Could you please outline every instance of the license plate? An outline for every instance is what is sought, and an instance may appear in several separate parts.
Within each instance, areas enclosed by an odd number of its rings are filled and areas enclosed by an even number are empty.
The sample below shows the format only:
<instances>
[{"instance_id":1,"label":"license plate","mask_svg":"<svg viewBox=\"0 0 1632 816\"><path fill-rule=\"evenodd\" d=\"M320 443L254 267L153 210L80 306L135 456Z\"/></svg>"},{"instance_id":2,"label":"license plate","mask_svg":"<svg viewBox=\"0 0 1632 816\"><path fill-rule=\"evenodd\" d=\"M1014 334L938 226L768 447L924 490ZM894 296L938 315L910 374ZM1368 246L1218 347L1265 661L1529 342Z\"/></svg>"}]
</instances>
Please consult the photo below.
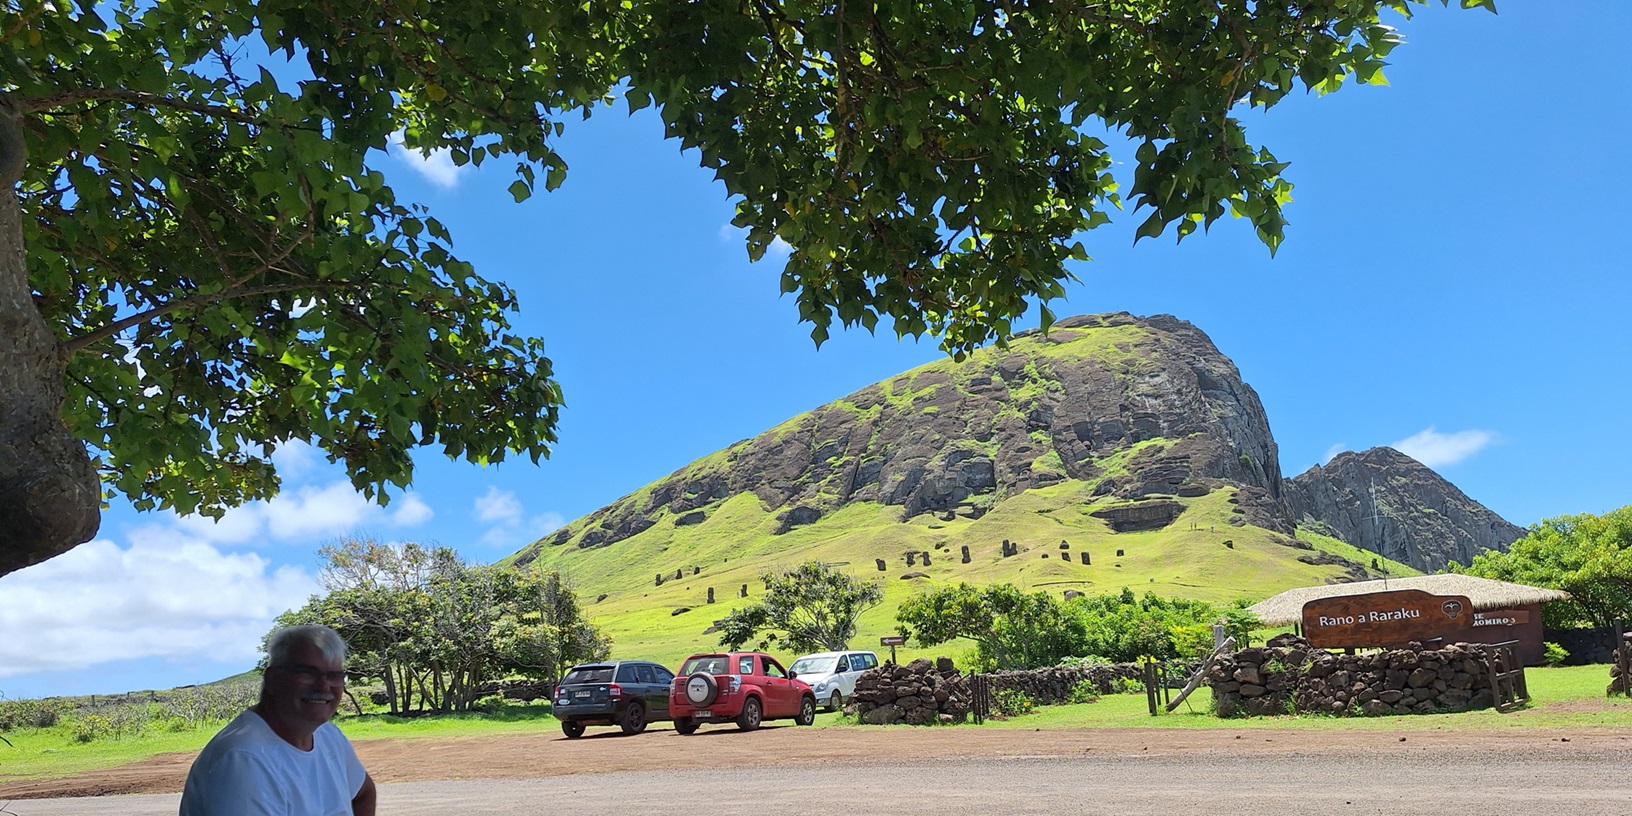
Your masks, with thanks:
<instances>
[{"instance_id":1,"label":"license plate","mask_svg":"<svg viewBox=\"0 0 1632 816\"><path fill-rule=\"evenodd\" d=\"M713 716L713 712L710 710L698 710L695 716L699 718L709 718Z\"/></svg>"},{"instance_id":2,"label":"license plate","mask_svg":"<svg viewBox=\"0 0 1632 816\"><path fill-rule=\"evenodd\" d=\"M587 698L591 695L589 691L575 691L575 697L580 698Z\"/></svg>"}]
</instances>

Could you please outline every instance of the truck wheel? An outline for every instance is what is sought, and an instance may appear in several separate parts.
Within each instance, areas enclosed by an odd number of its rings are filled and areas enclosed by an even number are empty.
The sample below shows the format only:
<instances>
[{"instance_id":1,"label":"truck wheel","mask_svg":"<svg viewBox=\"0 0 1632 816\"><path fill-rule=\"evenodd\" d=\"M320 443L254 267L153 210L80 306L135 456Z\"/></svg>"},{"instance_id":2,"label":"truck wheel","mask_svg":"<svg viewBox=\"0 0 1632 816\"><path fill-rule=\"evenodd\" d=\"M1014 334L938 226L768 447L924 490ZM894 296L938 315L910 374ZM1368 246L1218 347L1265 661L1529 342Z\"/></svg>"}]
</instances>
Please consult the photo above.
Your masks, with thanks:
<instances>
[{"instance_id":1,"label":"truck wheel","mask_svg":"<svg viewBox=\"0 0 1632 816\"><path fill-rule=\"evenodd\" d=\"M675 730L681 735L690 735L696 732L699 723L689 717L679 717L674 720Z\"/></svg>"},{"instance_id":2,"label":"truck wheel","mask_svg":"<svg viewBox=\"0 0 1632 816\"><path fill-rule=\"evenodd\" d=\"M568 738L573 739L581 737L585 730L584 724L580 722L570 721L561 721L561 727L563 732Z\"/></svg>"}]
</instances>

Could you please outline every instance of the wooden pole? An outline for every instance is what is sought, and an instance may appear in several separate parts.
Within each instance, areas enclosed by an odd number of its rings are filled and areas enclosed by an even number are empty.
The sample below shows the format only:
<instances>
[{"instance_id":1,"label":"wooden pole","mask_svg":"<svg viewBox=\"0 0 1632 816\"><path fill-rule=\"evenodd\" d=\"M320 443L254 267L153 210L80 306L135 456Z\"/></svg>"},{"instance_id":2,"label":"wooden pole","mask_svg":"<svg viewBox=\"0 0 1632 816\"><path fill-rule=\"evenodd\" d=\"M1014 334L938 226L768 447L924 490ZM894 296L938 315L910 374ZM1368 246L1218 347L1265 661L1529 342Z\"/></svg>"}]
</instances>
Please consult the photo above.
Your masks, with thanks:
<instances>
[{"instance_id":1,"label":"wooden pole","mask_svg":"<svg viewBox=\"0 0 1632 816\"><path fill-rule=\"evenodd\" d=\"M1167 710L1170 712L1183 702L1185 698L1200 686L1211 667L1222 654L1234 648L1235 642L1234 637L1227 637L1204 662L1197 672L1181 691L1179 695L1168 703Z\"/></svg>"}]
</instances>

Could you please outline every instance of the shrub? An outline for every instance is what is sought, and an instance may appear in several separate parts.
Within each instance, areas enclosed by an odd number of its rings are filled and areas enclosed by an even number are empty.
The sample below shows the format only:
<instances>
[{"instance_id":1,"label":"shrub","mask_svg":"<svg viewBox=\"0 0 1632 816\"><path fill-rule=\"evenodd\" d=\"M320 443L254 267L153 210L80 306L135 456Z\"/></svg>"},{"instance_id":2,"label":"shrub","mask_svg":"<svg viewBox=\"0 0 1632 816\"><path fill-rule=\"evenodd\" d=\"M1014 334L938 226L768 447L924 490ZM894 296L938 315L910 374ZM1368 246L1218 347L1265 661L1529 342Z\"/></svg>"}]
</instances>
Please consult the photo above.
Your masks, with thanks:
<instances>
[{"instance_id":1,"label":"shrub","mask_svg":"<svg viewBox=\"0 0 1632 816\"><path fill-rule=\"evenodd\" d=\"M1569 657L1569 651L1556 642L1544 642L1544 663L1549 666L1558 666L1563 664Z\"/></svg>"},{"instance_id":2,"label":"shrub","mask_svg":"<svg viewBox=\"0 0 1632 816\"><path fill-rule=\"evenodd\" d=\"M48 728L57 724L66 707L62 702L53 700L23 699L25 700L0 700L0 732L21 728Z\"/></svg>"},{"instance_id":3,"label":"shrub","mask_svg":"<svg viewBox=\"0 0 1632 816\"><path fill-rule=\"evenodd\" d=\"M993 693L993 705L994 713L1000 716L1017 716L1033 713L1036 709L1035 701L1021 689L1000 689Z\"/></svg>"},{"instance_id":4,"label":"shrub","mask_svg":"<svg viewBox=\"0 0 1632 816\"><path fill-rule=\"evenodd\" d=\"M1084 679L1073 686L1066 698L1066 703L1078 704L1095 702L1100 698L1094 682Z\"/></svg>"},{"instance_id":5,"label":"shrub","mask_svg":"<svg viewBox=\"0 0 1632 816\"><path fill-rule=\"evenodd\" d=\"M108 719L98 714L82 714L74 718L71 722L71 733L76 742L87 743L110 736L114 733L112 725Z\"/></svg>"}]
</instances>

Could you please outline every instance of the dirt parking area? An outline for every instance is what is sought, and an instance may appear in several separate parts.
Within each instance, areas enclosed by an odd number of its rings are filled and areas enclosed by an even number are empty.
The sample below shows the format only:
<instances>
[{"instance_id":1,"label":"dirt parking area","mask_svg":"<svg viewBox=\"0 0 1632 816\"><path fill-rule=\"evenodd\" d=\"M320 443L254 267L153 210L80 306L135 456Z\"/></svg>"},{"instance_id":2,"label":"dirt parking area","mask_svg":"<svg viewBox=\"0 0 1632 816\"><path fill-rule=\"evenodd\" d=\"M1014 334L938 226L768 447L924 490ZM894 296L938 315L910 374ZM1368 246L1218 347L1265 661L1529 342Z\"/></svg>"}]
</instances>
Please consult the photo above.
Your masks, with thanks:
<instances>
[{"instance_id":1,"label":"dirt parking area","mask_svg":"<svg viewBox=\"0 0 1632 816\"><path fill-rule=\"evenodd\" d=\"M888 727L812 729L780 724L745 734L728 727L707 727L691 737L682 737L666 727L628 738L611 729L592 729L583 739L567 740L557 731L476 738L368 740L355 743L365 765L381 784L467 780L524 779L613 773L791 766L906 764L926 761L1199 757L1261 758L1276 761L1298 758L1371 758L1384 762L1431 758L1526 757L1565 761L1572 757L1632 757L1632 728L1349 731L1249 729L1092 729L1036 731L997 729ZM137 763L59 779L0 782L0 800L172 793L181 791L192 753L159 755Z\"/></svg>"}]
</instances>

